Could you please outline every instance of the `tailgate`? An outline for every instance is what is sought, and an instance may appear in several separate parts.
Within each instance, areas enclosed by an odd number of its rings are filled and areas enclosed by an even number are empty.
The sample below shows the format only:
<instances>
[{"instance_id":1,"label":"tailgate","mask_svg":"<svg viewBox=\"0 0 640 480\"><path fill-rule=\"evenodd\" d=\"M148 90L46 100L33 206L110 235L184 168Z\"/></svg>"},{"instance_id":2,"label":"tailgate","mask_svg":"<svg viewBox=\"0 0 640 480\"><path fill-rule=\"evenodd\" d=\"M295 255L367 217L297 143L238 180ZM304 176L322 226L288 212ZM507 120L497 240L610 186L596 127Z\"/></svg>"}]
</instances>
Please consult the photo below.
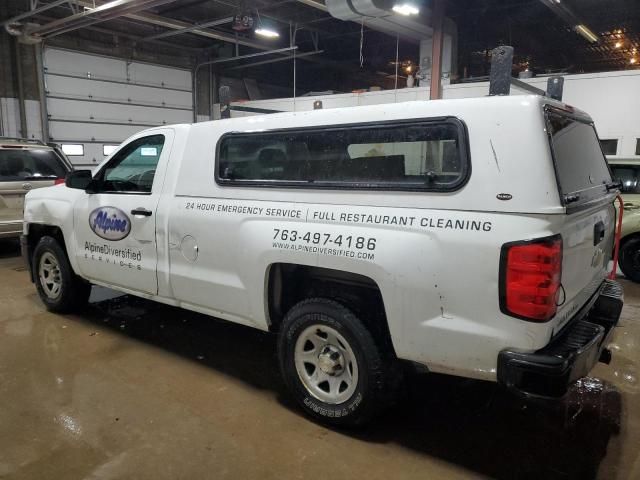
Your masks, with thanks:
<instances>
[{"instance_id":1,"label":"tailgate","mask_svg":"<svg viewBox=\"0 0 640 480\"><path fill-rule=\"evenodd\" d=\"M23 213L24 196L30 189L25 182L0 182L0 222L8 222L21 221Z\"/></svg>"},{"instance_id":2,"label":"tailgate","mask_svg":"<svg viewBox=\"0 0 640 480\"><path fill-rule=\"evenodd\" d=\"M553 108L547 108L545 112L560 195L566 212L557 228L563 239L562 286L556 322L559 327L565 324L593 294L606 276L608 264L612 256L615 233L616 211L613 203L617 193L605 157L602 152L593 123L589 118L576 116Z\"/></svg>"},{"instance_id":3,"label":"tailgate","mask_svg":"<svg viewBox=\"0 0 640 480\"><path fill-rule=\"evenodd\" d=\"M568 321L593 294L607 275L607 268L612 256L614 240L616 211L612 203L608 203L592 209L575 212L566 216L560 230L563 241L562 284L563 290L559 299L558 321L560 325Z\"/></svg>"},{"instance_id":4,"label":"tailgate","mask_svg":"<svg viewBox=\"0 0 640 480\"><path fill-rule=\"evenodd\" d=\"M0 222L10 222L21 221L23 218L24 197L30 190L54 185L54 180L28 181L11 181L7 182L0 179Z\"/></svg>"}]
</instances>

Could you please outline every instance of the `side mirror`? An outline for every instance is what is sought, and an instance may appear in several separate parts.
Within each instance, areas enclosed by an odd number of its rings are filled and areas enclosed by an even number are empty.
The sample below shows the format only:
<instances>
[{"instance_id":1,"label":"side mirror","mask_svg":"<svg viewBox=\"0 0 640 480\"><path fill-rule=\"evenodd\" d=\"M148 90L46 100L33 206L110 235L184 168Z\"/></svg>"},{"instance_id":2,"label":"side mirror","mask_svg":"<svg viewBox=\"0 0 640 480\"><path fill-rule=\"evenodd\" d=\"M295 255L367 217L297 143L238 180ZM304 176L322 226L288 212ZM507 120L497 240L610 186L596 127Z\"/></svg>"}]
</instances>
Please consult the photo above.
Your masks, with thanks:
<instances>
[{"instance_id":1,"label":"side mirror","mask_svg":"<svg viewBox=\"0 0 640 480\"><path fill-rule=\"evenodd\" d=\"M76 170L68 173L65 179L65 185L69 188L77 189L86 190L92 181L92 175L90 170Z\"/></svg>"}]
</instances>

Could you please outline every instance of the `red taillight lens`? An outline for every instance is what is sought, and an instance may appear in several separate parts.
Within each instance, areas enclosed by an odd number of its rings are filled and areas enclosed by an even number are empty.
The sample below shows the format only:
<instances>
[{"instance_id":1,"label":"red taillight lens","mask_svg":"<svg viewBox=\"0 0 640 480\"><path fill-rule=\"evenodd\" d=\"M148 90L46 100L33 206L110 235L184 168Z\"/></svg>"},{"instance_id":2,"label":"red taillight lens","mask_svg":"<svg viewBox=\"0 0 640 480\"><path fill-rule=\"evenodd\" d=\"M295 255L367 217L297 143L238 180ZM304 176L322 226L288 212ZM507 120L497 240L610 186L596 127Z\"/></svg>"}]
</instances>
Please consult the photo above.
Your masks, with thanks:
<instances>
[{"instance_id":1,"label":"red taillight lens","mask_svg":"<svg viewBox=\"0 0 640 480\"><path fill-rule=\"evenodd\" d=\"M501 308L504 313L528 320L543 322L549 320L555 315L560 292L562 261L562 239L557 236L532 242L509 244L503 246L501 260L502 264L501 279Z\"/></svg>"},{"instance_id":2,"label":"red taillight lens","mask_svg":"<svg viewBox=\"0 0 640 480\"><path fill-rule=\"evenodd\" d=\"M54 180L54 185L58 185L65 184L65 179L63 178L58 178Z\"/></svg>"}]
</instances>

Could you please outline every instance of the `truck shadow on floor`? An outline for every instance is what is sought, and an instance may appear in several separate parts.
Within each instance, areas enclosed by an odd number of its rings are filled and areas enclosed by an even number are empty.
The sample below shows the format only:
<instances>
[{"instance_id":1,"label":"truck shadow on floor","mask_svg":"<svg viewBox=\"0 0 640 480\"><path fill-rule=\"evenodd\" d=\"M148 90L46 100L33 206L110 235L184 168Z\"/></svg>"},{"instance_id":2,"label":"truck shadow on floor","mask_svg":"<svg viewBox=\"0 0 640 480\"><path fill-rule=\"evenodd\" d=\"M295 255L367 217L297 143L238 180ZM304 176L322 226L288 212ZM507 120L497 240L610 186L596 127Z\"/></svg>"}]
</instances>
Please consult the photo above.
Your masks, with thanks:
<instances>
[{"instance_id":1,"label":"truck shadow on floor","mask_svg":"<svg viewBox=\"0 0 640 480\"><path fill-rule=\"evenodd\" d=\"M494 384L440 375L415 375L408 380L406 390L396 405L365 430L341 432L360 441L380 443L395 443L411 450L452 463L481 475L502 479L584 479L595 478L611 437L619 433L622 413L622 398L616 387L594 378L584 379L574 387L563 401L550 405L526 403L506 393ZM261 389L276 391L282 404L287 408L300 412L286 395L279 375L274 335L130 296L122 296L92 303L87 312L78 318L121 332L130 337L191 359Z\"/></svg>"}]
</instances>

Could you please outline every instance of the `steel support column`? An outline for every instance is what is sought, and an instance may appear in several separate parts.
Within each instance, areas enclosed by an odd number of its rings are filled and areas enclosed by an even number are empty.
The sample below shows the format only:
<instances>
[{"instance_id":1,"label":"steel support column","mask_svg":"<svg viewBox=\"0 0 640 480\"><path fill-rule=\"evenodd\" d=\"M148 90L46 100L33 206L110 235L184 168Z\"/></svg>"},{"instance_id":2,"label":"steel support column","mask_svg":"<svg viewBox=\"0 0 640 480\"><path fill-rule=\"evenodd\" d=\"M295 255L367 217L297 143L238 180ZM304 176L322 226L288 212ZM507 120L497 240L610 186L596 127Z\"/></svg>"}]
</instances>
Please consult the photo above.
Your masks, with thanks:
<instances>
[{"instance_id":1,"label":"steel support column","mask_svg":"<svg viewBox=\"0 0 640 480\"><path fill-rule=\"evenodd\" d=\"M444 18L445 4L445 0L433 0L432 29L433 27L432 48L432 63L430 89L430 100L442 99L442 85L441 81L442 75L443 33Z\"/></svg>"},{"instance_id":2,"label":"steel support column","mask_svg":"<svg viewBox=\"0 0 640 480\"><path fill-rule=\"evenodd\" d=\"M15 48L16 70L16 76L18 91L18 103L20 119L20 137L27 138L28 135L25 102L23 70L22 67L21 48L20 44L14 36L13 40Z\"/></svg>"},{"instance_id":3,"label":"steel support column","mask_svg":"<svg viewBox=\"0 0 640 480\"><path fill-rule=\"evenodd\" d=\"M48 114L46 95L46 91L43 58L43 41L41 43L34 45L35 50L36 70L40 108L40 113L42 132L42 139L45 143L49 141Z\"/></svg>"}]
</instances>

